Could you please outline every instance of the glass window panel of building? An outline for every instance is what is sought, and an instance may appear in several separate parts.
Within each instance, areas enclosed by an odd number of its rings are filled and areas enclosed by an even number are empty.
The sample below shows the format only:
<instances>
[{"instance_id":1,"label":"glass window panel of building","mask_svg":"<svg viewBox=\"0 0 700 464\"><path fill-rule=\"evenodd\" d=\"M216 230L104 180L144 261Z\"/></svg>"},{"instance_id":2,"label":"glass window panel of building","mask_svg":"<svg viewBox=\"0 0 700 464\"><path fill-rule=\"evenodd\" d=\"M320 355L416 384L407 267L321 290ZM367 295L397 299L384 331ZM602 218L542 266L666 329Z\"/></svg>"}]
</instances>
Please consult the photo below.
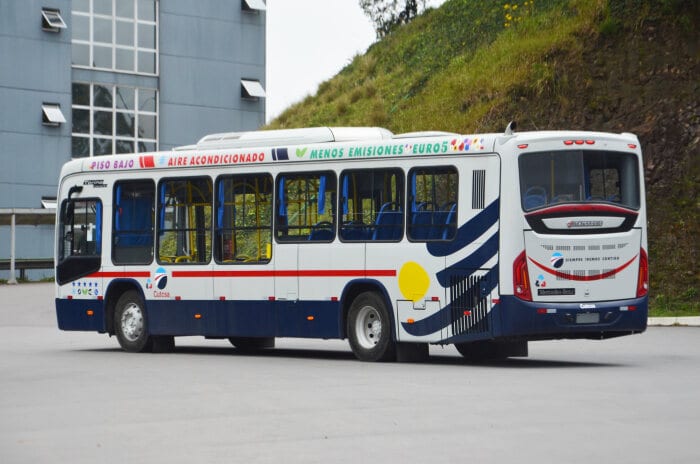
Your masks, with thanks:
<instances>
[{"instance_id":1,"label":"glass window panel of building","mask_svg":"<svg viewBox=\"0 0 700 464\"><path fill-rule=\"evenodd\" d=\"M72 4L72 66L151 75L158 75L157 53L158 34L157 15L158 0L75 0Z\"/></svg>"},{"instance_id":2,"label":"glass window panel of building","mask_svg":"<svg viewBox=\"0 0 700 464\"><path fill-rule=\"evenodd\" d=\"M107 84L73 82L72 87L72 156L75 158L124 153L139 153L157 150L157 133L158 123L157 102L158 94L155 89L139 88Z\"/></svg>"}]
</instances>

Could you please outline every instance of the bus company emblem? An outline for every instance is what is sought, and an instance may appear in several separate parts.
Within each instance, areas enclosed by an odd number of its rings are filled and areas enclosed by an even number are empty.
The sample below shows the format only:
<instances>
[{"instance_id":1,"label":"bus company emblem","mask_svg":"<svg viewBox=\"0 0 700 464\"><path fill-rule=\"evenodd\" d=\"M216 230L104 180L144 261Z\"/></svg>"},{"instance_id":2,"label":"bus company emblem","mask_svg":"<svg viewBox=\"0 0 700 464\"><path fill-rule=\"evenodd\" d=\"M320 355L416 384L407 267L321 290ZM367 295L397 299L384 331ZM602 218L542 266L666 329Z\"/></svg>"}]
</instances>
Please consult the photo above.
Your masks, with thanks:
<instances>
[{"instance_id":1,"label":"bus company emblem","mask_svg":"<svg viewBox=\"0 0 700 464\"><path fill-rule=\"evenodd\" d=\"M567 228L597 228L603 226L603 220L572 220L567 223Z\"/></svg>"},{"instance_id":2,"label":"bus company emblem","mask_svg":"<svg viewBox=\"0 0 700 464\"><path fill-rule=\"evenodd\" d=\"M146 286L149 289L153 288L154 285L161 290L165 289L168 280L167 271L162 267L158 267L155 272L151 281L150 277L147 281Z\"/></svg>"},{"instance_id":3,"label":"bus company emblem","mask_svg":"<svg viewBox=\"0 0 700 464\"><path fill-rule=\"evenodd\" d=\"M550 261L551 265L555 268L561 268L564 262L564 258L562 254L560 252L556 252L551 256Z\"/></svg>"}]
</instances>

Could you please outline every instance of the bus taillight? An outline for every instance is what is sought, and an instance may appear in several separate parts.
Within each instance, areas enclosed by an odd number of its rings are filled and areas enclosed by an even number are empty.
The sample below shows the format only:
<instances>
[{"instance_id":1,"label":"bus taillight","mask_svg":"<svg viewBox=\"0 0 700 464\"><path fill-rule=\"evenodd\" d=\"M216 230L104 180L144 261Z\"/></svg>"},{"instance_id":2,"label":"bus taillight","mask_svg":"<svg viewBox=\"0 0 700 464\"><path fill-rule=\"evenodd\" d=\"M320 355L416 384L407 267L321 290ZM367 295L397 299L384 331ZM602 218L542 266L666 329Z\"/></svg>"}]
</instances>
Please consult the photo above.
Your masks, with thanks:
<instances>
[{"instance_id":1,"label":"bus taillight","mask_svg":"<svg viewBox=\"0 0 700 464\"><path fill-rule=\"evenodd\" d=\"M637 291L636 295L638 299L639 298L647 295L649 286L649 276L648 259L646 251L642 248L640 248L640 261L638 278Z\"/></svg>"},{"instance_id":2,"label":"bus taillight","mask_svg":"<svg viewBox=\"0 0 700 464\"><path fill-rule=\"evenodd\" d=\"M513 280L515 296L526 301L532 301L532 296L529 283L529 276L527 266L526 254L524 250L514 261L513 266Z\"/></svg>"}]
</instances>

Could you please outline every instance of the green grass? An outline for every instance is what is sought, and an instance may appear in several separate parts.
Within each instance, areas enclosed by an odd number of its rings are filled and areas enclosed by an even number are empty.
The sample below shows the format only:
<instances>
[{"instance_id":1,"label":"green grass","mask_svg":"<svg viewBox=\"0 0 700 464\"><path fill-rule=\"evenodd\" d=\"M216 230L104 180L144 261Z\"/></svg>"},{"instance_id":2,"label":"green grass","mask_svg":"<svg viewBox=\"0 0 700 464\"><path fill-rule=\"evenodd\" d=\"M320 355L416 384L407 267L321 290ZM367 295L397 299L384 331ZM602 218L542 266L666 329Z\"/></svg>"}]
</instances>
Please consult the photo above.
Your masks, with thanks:
<instances>
[{"instance_id":1,"label":"green grass","mask_svg":"<svg viewBox=\"0 0 700 464\"><path fill-rule=\"evenodd\" d=\"M700 2L692 0L538 0L528 6L519 0L516 20L505 16L516 2L484 0L448 0L440 9L432 10L371 46L366 54L357 56L336 76L320 85L316 94L291 107L270 123L269 128L324 126L383 126L396 133L424 130L442 130L462 133L501 132L510 120L518 120L520 129L581 129L637 132L645 150L651 279L650 310L651 315L700 315L700 275L698 238L700 231L700 166L697 160L698 142L691 129L698 125L697 86L700 63L696 45L700 40L695 24L700 23Z\"/></svg>"},{"instance_id":2,"label":"green grass","mask_svg":"<svg viewBox=\"0 0 700 464\"><path fill-rule=\"evenodd\" d=\"M568 49L576 44L570 34L590 22L591 12L598 10L584 1L573 2L574 7L564 7L572 2L565 0L554 0L529 8L518 23L505 28L504 2L461 0L451 0L440 9L429 11L408 26L399 29L371 47L365 55L358 56L334 78L321 84L316 94L291 107L270 123L269 128L280 128L325 125L382 125L396 132L430 129L458 131L479 121L491 106L502 101L511 85L523 78L540 58L541 50L551 43L561 41ZM538 83L546 86L546 66L534 69ZM460 94L478 95L481 100L475 105L468 99L454 98ZM510 66L515 75L501 72L503 65Z\"/></svg>"}]
</instances>

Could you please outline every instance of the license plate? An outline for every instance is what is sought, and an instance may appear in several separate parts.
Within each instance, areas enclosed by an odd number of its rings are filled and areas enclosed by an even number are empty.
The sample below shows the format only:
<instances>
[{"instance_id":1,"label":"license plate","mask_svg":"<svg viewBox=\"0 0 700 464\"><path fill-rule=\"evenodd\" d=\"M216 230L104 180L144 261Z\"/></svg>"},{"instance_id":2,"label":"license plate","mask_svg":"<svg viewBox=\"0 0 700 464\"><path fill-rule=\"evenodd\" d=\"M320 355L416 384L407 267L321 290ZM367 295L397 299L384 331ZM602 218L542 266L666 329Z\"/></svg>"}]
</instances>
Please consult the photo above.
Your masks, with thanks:
<instances>
[{"instance_id":1,"label":"license plate","mask_svg":"<svg viewBox=\"0 0 700 464\"><path fill-rule=\"evenodd\" d=\"M600 317L599 313L578 313L576 316L576 324L588 324L599 323Z\"/></svg>"}]
</instances>

